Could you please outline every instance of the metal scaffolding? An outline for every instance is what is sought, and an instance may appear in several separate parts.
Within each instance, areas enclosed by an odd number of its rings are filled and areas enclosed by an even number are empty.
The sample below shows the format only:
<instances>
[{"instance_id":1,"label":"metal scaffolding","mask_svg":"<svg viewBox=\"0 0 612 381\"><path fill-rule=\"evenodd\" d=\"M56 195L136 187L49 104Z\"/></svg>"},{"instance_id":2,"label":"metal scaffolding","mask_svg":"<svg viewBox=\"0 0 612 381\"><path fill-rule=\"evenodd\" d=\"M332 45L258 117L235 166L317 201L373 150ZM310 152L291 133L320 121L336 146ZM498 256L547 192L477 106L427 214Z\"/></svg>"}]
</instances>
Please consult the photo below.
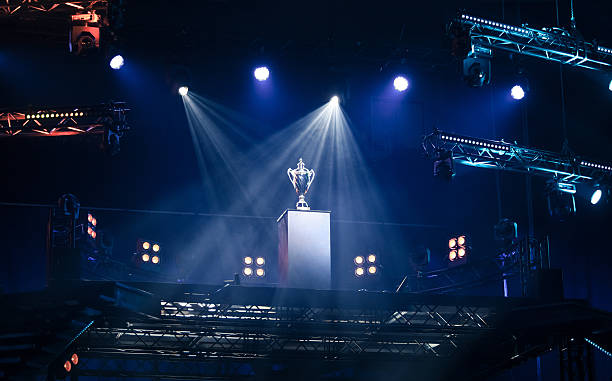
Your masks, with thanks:
<instances>
[{"instance_id":1,"label":"metal scaffolding","mask_svg":"<svg viewBox=\"0 0 612 381\"><path fill-rule=\"evenodd\" d=\"M12 16L27 13L29 14L54 12L55 13L70 13L95 10L99 12L106 11L109 1L105 0L73 1L56 1L34 0L5 0L0 5L0 16Z\"/></svg>"},{"instance_id":2,"label":"metal scaffolding","mask_svg":"<svg viewBox=\"0 0 612 381\"><path fill-rule=\"evenodd\" d=\"M126 115L129 110L124 102L111 102L107 104L92 106L83 106L60 108L24 108L20 110L13 110L0 113L0 137L17 136L60 136L84 134L100 134L108 130L119 134L129 129L126 119Z\"/></svg>"},{"instance_id":3,"label":"metal scaffolding","mask_svg":"<svg viewBox=\"0 0 612 381\"><path fill-rule=\"evenodd\" d=\"M451 27L455 25L466 31L469 37L469 41L473 47L479 47L487 49L498 49L518 54L525 55L569 65L599 71L612 71L612 49L600 46L595 43L590 43L561 28L544 28L540 30L525 25L519 26L514 26L465 14L459 14L451 23Z\"/></svg>"},{"instance_id":4,"label":"metal scaffolding","mask_svg":"<svg viewBox=\"0 0 612 381\"><path fill-rule=\"evenodd\" d=\"M573 155L556 153L549 151L523 147L502 141L489 140L448 133L437 130L424 138L423 148L428 156L434 158L441 152L450 153L454 162L470 166L496 169L549 177L565 183L608 183L612 181L612 165L600 163Z\"/></svg>"}]
</instances>

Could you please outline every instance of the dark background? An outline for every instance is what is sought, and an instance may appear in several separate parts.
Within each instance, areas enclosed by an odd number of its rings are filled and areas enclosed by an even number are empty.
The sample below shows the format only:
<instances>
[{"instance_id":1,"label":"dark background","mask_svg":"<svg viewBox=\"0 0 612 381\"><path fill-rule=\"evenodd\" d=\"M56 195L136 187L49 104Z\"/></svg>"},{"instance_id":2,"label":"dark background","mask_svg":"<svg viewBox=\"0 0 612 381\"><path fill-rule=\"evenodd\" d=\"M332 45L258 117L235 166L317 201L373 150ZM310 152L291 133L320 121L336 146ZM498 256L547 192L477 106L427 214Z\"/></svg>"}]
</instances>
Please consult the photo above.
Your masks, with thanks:
<instances>
[{"instance_id":1,"label":"dark background","mask_svg":"<svg viewBox=\"0 0 612 381\"><path fill-rule=\"evenodd\" d=\"M444 27L460 6L472 14L512 24L527 23L535 27L556 25L555 1L377 2L193 2L155 1L146 3L126 2L125 21L115 48L124 55L127 64L119 72L108 68L108 52L79 58L68 54L66 20L0 20L0 103L2 107L85 105L117 100L129 103L131 132L122 140L121 152L112 158L100 151L96 144L79 137L60 138L0 139L0 202L53 204L63 192L77 194L83 206L132 209L226 213L227 204L211 202L202 190L202 180L223 189L223 177L201 179L181 99L175 92L179 80L188 82L191 90L239 114L255 145L326 102L333 93L341 94L342 105L366 162L368 172L387 206L384 212L369 210L363 219L373 224L334 223L333 228L335 283L337 287L392 289L410 269L405 252L419 243L432 248L432 268L445 267L445 244L452 234L466 233L471 238L475 257L494 253L493 226L503 216L518 222L521 237L528 233L525 176L500 172L498 193L495 171L461 167L450 185L433 180L431 163L420 151L421 137L435 128L482 138L500 138L526 145L522 113L526 113L529 146L561 152L563 140L560 71L558 64L522 58L531 89L522 103L510 100L509 90L516 80L515 65L508 54L497 52L492 63L492 84L470 89L462 80ZM239 270L243 255L265 255L273 269L276 243L275 217L294 203L267 202L260 214L270 219L240 219L127 212L97 212L101 228L115 235L114 259L128 263L138 238L156 240L163 245L164 270L170 278L199 283L219 283ZM609 204L593 205L577 196L577 216L561 224L548 218L542 178L532 179L535 215L534 234L539 237L550 236L553 267L562 267L567 297L586 298L596 307L610 310ZM43 207L0 206L0 287L6 292L35 290L45 286L45 228L49 210ZM609 76L568 67L563 69L566 104L567 137L572 150L595 160L612 161ZM587 40L597 38L603 46L612 46L608 20L612 6L607 2L581 2L574 4L578 27ZM354 282L352 256L374 250L385 264L383 280L374 286ZM315 182L309 200L315 209L331 209L335 218L354 220L350 209L331 206ZM264 88L252 78L252 69L261 63L270 66L271 76ZM411 82L408 91L400 95L391 90L392 79L403 72ZM562 27L569 24L569 3L561 2L558 13ZM477 293L501 295L501 284L490 284ZM293 200L292 189L281 171L277 181ZM201 235L212 223L223 234ZM275 282L274 270L268 269L268 282Z\"/></svg>"}]
</instances>

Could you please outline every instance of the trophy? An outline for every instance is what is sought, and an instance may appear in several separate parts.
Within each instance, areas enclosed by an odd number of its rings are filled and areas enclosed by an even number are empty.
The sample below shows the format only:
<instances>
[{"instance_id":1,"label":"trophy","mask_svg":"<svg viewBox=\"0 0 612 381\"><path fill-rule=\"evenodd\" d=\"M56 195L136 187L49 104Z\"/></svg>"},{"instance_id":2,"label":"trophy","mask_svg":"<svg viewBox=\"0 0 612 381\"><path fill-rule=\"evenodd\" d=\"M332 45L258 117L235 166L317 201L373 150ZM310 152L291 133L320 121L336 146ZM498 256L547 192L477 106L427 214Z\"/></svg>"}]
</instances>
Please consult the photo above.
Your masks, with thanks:
<instances>
[{"instance_id":1,"label":"trophy","mask_svg":"<svg viewBox=\"0 0 612 381\"><path fill-rule=\"evenodd\" d=\"M290 180L298 196L298 201L296 205L296 209L301 210L310 210L310 208L305 200L305 196L315 176L315 171L311 169L309 170L305 167L302 158L300 158L296 169L289 168L287 171Z\"/></svg>"}]
</instances>

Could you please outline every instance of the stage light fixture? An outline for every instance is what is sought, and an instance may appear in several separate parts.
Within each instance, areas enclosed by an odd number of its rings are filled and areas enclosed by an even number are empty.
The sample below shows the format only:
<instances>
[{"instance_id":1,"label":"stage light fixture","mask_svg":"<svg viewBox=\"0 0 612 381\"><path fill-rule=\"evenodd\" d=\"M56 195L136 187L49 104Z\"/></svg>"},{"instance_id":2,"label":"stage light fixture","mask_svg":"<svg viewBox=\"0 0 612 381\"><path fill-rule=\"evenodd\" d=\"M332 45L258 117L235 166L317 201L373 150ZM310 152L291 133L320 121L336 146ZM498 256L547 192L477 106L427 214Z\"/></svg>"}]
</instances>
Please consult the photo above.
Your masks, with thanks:
<instances>
[{"instance_id":1,"label":"stage light fixture","mask_svg":"<svg viewBox=\"0 0 612 381\"><path fill-rule=\"evenodd\" d=\"M65 371L69 373L72 369L72 365L70 361L69 360L65 360L63 368L64 366Z\"/></svg>"},{"instance_id":2,"label":"stage light fixture","mask_svg":"<svg viewBox=\"0 0 612 381\"><path fill-rule=\"evenodd\" d=\"M243 270L243 274L246 276L251 276L253 274L253 270L249 267L245 267Z\"/></svg>"},{"instance_id":3,"label":"stage light fixture","mask_svg":"<svg viewBox=\"0 0 612 381\"><path fill-rule=\"evenodd\" d=\"M335 95L331 97L330 102L333 106L337 106L339 103L339 97Z\"/></svg>"},{"instance_id":4,"label":"stage light fixture","mask_svg":"<svg viewBox=\"0 0 612 381\"><path fill-rule=\"evenodd\" d=\"M143 254L142 255L141 257L143 262L147 262L151 259L150 258L149 254L145 254L147 253Z\"/></svg>"},{"instance_id":5,"label":"stage light fixture","mask_svg":"<svg viewBox=\"0 0 612 381\"><path fill-rule=\"evenodd\" d=\"M466 237L464 235L457 237L457 244L460 246L464 246L466 243Z\"/></svg>"},{"instance_id":6,"label":"stage light fixture","mask_svg":"<svg viewBox=\"0 0 612 381\"><path fill-rule=\"evenodd\" d=\"M369 263L375 263L376 261L376 255L374 254L370 254L367 259Z\"/></svg>"},{"instance_id":7,"label":"stage light fixture","mask_svg":"<svg viewBox=\"0 0 612 381\"><path fill-rule=\"evenodd\" d=\"M449 253L449 259L451 262L455 260L457 257L457 251L455 250L451 250Z\"/></svg>"},{"instance_id":8,"label":"stage light fixture","mask_svg":"<svg viewBox=\"0 0 612 381\"><path fill-rule=\"evenodd\" d=\"M395 90L401 92L405 91L408 87L408 80L403 76L398 76L394 79L393 83Z\"/></svg>"},{"instance_id":9,"label":"stage light fixture","mask_svg":"<svg viewBox=\"0 0 612 381\"><path fill-rule=\"evenodd\" d=\"M186 86L182 86L178 88L178 93L182 96L186 96L188 94L189 88Z\"/></svg>"},{"instance_id":10,"label":"stage light fixture","mask_svg":"<svg viewBox=\"0 0 612 381\"><path fill-rule=\"evenodd\" d=\"M468 57L463 60L463 76L468 85L472 87L481 87L485 84L489 84L490 82L491 64L489 58L473 57Z\"/></svg>"},{"instance_id":11,"label":"stage light fixture","mask_svg":"<svg viewBox=\"0 0 612 381\"><path fill-rule=\"evenodd\" d=\"M369 266L368 269L368 273L372 275L376 274L377 272L377 267L375 266Z\"/></svg>"},{"instance_id":12,"label":"stage light fixture","mask_svg":"<svg viewBox=\"0 0 612 381\"><path fill-rule=\"evenodd\" d=\"M244 257L243 261L245 265L250 265L254 262L253 261L252 257L248 256L246 257Z\"/></svg>"},{"instance_id":13,"label":"stage light fixture","mask_svg":"<svg viewBox=\"0 0 612 381\"><path fill-rule=\"evenodd\" d=\"M354 259L354 263L358 265L360 265L364 263L364 257L362 256L356 256Z\"/></svg>"},{"instance_id":14,"label":"stage light fixture","mask_svg":"<svg viewBox=\"0 0 612 381\"><path fill-rule=\"evenodd\" d=\"M612 80L610 80L609 85L608 87L611 92L612 90Z\"/></svg>"},{"instance_id":15,"label":"stage light fixture","mask_svg":"<svg viewBox=\"0 0 612 381\"><path fill-rule=\"evenodd\" d=\"M254 71L254 75L257 80L261 82L265 81L269 78L270 72L268 68L264 66L260 67L257 67Z\"/></svg>"},{"instance_id":16,"label":"stage light fixture","mask_svg":"<svg viewBox=\"0 0 612 381\"><path fill-rule=\"evenodd\" d=\"M454 163L451 151L439 151L434 154L434 160L433 167L434 177L450 182L455 173L454 170Z\"/></svg>"},{"instance_id":17,"label":"stage light fixture","mask_svg":"<svg viewBox=\"0 0 612 381\"><path fill-rule=\"evenodd\" d=\"M153 244L152 249L153 251L157 253L158 252L160 251L160 246L157 244Z\"/></svg>"},{"instance_id":18,"label":"stage light fixture","mask_svg":"<svg viewBox=\"0 0 612 381\"><path fill-rule=\"evenodd\" d=\"M263 277L265 274L265 272L263 268L257 268L256 271L256 275L260 277Z\"/></svg>"},{"instance_id":19,"label":"stage light fixture","mask_svg":"<svg viewBox=\"0 0 612 381\"><path fill-rule=\"evenodd\" d=\"M79 361L79 358L77 354L75 353L72 354L70 359L73 364L73 365L77 365Z\"/></svg>"},{"instance_id":20,"label":"stage light fixture","mask_svg":"<svg viewBox=\"0 0 612 381\"><path fill-rule=\"evenodd\" d=\"M160 257L158 256L154 256L151 258L151 262L154 264L158 264L160 261Z\"/></svg>"},{"instance_id":21,"label":"stage light fixture","mask_svg":"<svg viewBox=\"0 0 612 381\"><path fill-rule=\"evenodd\" d=\"M511 94L512 98L516 100L519 100L523 99L525 95L525 91L523 89L520 85L514 85L511 90Z\"/></svg>"},{"instance_id":22,"label":"stage light fixture","mask_svg":"<svg viewBox=\"0 0 612 381\"><path fill-rule=\"evenodd\" d=\"M117 70L121 69L121 68L124 64L124 58L120 55L116 55L110 60L109 64L112 69Z\"/></svg>"},{"instance_id":23,"label":"stage light fixture","mask_svg":"<svg viewBox=\"0 0 612 381\"><path fill-rule=\"evenodd\" d=\"M69 49L71 53L78 55L85 55L100 48L100 37L101 35L99 26L102 20L100 16L93 11L90 12L77 14L71 16L72 23L69 36Z\"/></svg>"},{"instance_id":24,"label":"stage light fixture","mask_svg":"<svg viewBox=\"0 0 612 381\"><path fill-rule=\"evenodd\" d=\"M449 239L449 249L452 249L456 247L457 245L457 240L456 238L453 238Z\"/></svg>"},{"instance_id":25,"label":"stage light fixture","mask_svg":"<svg viewBox=\"0 0 612 381\"><path fill-rule=\"evenodd\" d=\"M142 248L145 250L149 250L150 246L150 243L145 241L145 242L142 243Z\"/></svg>"},{"instance_id":26,"label":"stage light fixture","mask_svg":"<svg viewBox=\"0 0 612 381\"><path fill-rule=\"evenodd\" d=\"M555 180L552 180L547 183L546 190L547 205L550 216L560 221L565 221L576 213L575 197L574 199L575 187L573 184L563 184ZM566 186L568 185L572 185L573 187Z\"/></svg>"},{"instance_id":27,"label":"stage light fixture","mask_svg":"<svg viewBox=\"0 0 612 381\"><path fill-rule=\"evenodd\" d=\"M601 200L602 196L603 193L601 189L596 189L592 194L590 200L591 204L593 205L597 204Z\"/></svg>"},{"instance_id":28,"label":"stage light fixture","mask_svg":"<svg viewBox=\"0 0 612 381\"><path fill-rule=\"evenodd\" d=\"M357 267L355 271L355 275L359 277L364 275L365 271L363 267Z\"/></svg>"},{"instance_id":29,"label":"stage light fixture","mask_svg":"<svg viewBox=\"0 0 612 381\"><path fill-rule=\"evenodd\" d=\"M466 249L462 247L460 247L457 251L457 255L459 258L463 258L464 257L466 253Z\"/></svg>"},{"instance_id":30,"label":"stage light fixture","mask_svg":"<svg viewBox=\"0 0 612 381\"><path fill-rule=\"evenodd\" d=\"M265 259L262 257L258 257L257 256L256 261L257 266L263 266L265 263Z\"/></svg>"}]
</instances>

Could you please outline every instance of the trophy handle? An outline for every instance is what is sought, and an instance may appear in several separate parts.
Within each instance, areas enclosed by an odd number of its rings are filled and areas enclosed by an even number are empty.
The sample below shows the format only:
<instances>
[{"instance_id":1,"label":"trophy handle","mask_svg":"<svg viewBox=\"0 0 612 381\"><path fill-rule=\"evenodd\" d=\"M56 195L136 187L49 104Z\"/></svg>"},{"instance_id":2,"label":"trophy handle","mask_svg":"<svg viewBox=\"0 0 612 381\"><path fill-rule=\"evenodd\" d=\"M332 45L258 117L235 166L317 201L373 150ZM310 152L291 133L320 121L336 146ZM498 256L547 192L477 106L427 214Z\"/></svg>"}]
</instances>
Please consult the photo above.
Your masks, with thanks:
<instances>
[{"instance_id":1,"label":"trophy handle","mask_svg":"<svg viewBox=\"0 0 612 381\"><path fill-rule=\"evenodd\" d=\"M290 180L290 181L294 187L297 193L297 190L295 184L295 177L291 168L290 167L287 171L288 176Z\"/></svg>"},{"instance_id":2,"label":"trophy handle","mask_svg":"<svg viewBox=\"0 0 612 381\"><path fill-rule=\"evenodd\" d=\"M315 176L315 172L314 169L311 169L309 172L309 180L307 185L307 189L306 192L308 190L310 186L313 181Z\"/></svg>"}]
</instances>

